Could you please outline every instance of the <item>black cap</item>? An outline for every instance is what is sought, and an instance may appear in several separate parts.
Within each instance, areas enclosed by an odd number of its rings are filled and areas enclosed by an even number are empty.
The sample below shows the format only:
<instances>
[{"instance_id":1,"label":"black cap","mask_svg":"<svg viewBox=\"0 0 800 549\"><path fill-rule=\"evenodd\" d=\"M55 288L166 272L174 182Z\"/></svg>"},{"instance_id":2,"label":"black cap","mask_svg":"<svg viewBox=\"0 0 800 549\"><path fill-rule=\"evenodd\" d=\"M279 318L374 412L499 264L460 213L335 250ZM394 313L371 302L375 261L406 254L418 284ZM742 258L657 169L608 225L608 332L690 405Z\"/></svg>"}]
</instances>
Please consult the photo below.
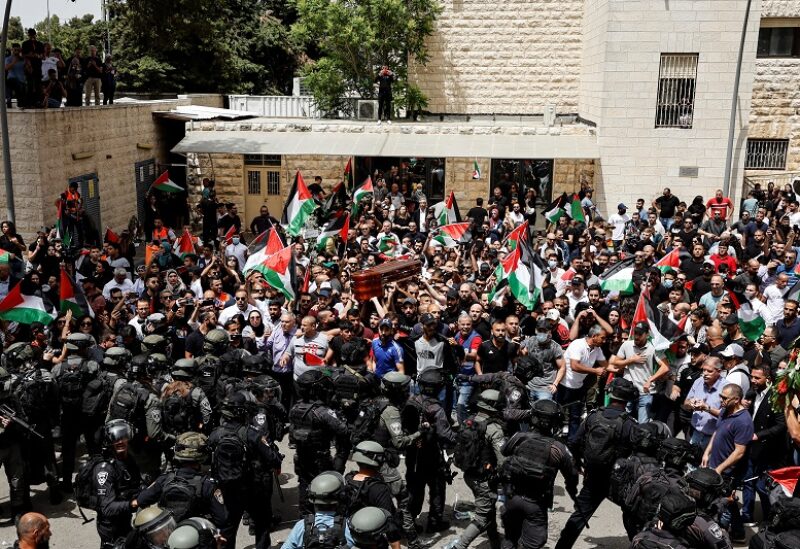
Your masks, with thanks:
<instances>
[{"instance_id":1,"label":"black cap","mask_svg":"<svg viewBox=\"0 0 800 549\"><path fill-rule=\"evenodd\" d=\"M710 349L709 350L709 346L705 343L696 343L690 348L689 352L691 353L695 353L708 354Z\"/></svg>"},{"instance_id":2,"label":"black cap","mask_svg":"<svg viewBox=\"0 0 800 549\"><path fill-rule=\"evenodd\" d=\"M647 333L650 331L650 327L648 323L643 321L636 323L633 327L633 331L639 333Z\"/></svg>"},{"instance_id":3,"label":"black cap","mask_svg":"<svg viewBox=\"0 0 800 549\"><path fill-rule=\"evenodd\" d=\"M458 299L459 295L457 290L450 288L447 292L446 296L448 300L449 299Z\"/></svg>"},{"instance_id":4,"label":"black cap","mask_svg":"<svg viewBox=\"0 0 800 549\"><path fill-rule=\"evenodd\" d=\"M735 313L730 313L722 322L723 325L730 326L738 324L738 315Z\"/></svg>"},{"instance_id":5,"label":"black cap","mask_svg":"<svg viewBox=\"0 0 800 549\"><path fill-rule=\"evenodd\" d=\"M421 316L420 320L420 324L425 325L436 324L437 322L436 318L430 313L425 313Z\"/></svg>"}]
</instances>

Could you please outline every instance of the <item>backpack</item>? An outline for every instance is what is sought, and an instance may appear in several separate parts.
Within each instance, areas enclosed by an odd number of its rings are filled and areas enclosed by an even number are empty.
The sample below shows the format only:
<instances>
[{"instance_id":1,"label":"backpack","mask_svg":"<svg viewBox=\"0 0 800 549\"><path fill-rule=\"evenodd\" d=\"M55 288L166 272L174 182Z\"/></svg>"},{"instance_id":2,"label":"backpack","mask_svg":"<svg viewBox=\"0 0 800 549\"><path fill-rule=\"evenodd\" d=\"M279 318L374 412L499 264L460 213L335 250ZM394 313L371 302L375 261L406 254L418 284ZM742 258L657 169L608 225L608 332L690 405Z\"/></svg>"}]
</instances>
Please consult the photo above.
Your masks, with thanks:
<instances>
[{"instance_id":1,"label":"backpack","mask_svg":"<svg viewBox=\"0 0 800 549\"><path fill-rule=\"evenodd\" d=\"M345 369L338 374L333 380L335 398L341 408L344 409L350 408L358 405L362 391L362 382L357 375L354 374L352 370ZM359 376L361 377L363 381L363 376Z\"/></svg>"},{"instance_id":2,"label":"backpack","mask_svg":"<svg viewBox=\"0 0 800 549\"><path fill-rule=\"evenodd\" d=\"M139 388L135 382L127 381L120 388L111 400L109 407L109 419L123 419L136 426L135 420L142 414L139 413L142 407L140 403L140 393Z\"/></svg>"},{"instance_id":3,"label":"backpack","mask_svg":"<svg viewBox=\"0 0 800 549\"><path fill-rule=\"evenodd\" d=\"M659 463L655 458L635 456L627 458L620 458L616 460L610 476L609 499L614 503L620 506L624 505L629 492L632 488L638 478L647 473L660 469Z\"/></svg>"},{"instance_id":4,"label":"backpack","mask_svg":"<svg viewBox=\"0 0 800 549\"><path fill-rule=\"evenodd\" d=\"M94 487L95 468L106 461L101 455L92 455L89 459L79 470L76 477L74 485L74 490L76 501L79 507L98 511L100 506L100 500Z\"/></svg>"},{"instance_id":5,"label":"backpack","mask_svg":"<svg viewBox=\"0 0 800 549\"><path fill-rule=\"evenodd\" d=\"M771 517L769 529L775 532L783 532L789 530L800 530L800 498L782 496L778 498L771 508L770 515Z\"/></svg>"},{"instance_id":6,"label":"backpack","mask_svg":"<svg viewBox=\"0 0 800 549\"><path fill-rule=\"evenodd\" d=\"M247 472L247 447L245 443L245 439L246 427L241 427L235 431L226 429L225 432L214 446L212 457L212 471L214 471L215 478L221 483L243 481Z\"/></svg>"},{"instance_id":7,"label":"backpack","mask_svg":"<svg viewBox=\"0 0 800 549\"><path fill-rule=\"evenodd\" d=\"M351 516L360 509L370 506L374 506L374 502L367 500L367 495L371 486L375 483L385 483L380 477L367 477L361 481L353 481L355 473L348 475L346 482L346 490L347 514Z\"/></svg>"},{"instance_id":8,"label":"backpack","mask_svg":"<svg viewBox=\"0 0 800 549\"><path fill-rule=\"evenodd\" d=\"M321 528L315 524L315 514L305 516L304 521L303 549L340 549L348 547L345 536L344 519L344 515L338 514L334 517L333 525L329 528Z\"/></svg>"},{"instance_id":9,"label":"backpack","mask_svg":"<svg viewBox=\"0 0 800 549\"><path fill-rule=\"evenodd\" d=\"M314 441L314 428L315 424L313 411L319 406L315 403L299 402L293 406L289 414L289 431L290 443L298 445L311 445Z\"/></svg>"},{"instance_id":10,"label":"backpack","mask_svg":"<svg viewBox=\"0 0 800 549\"><path fill-rule=\"evenodd\" d=\"M59 399L64 410L70 410L81 409L84 390L84 374L82 362L68 360L57 381L59 392Z\"/></svg>"},{"instance_id":11,"label":"backpack","mask_svg":"<svg viewBox=\"0 0 800 549\"><path fill-rule=\"evenodd\" d=\"M84 390L82 400L81 411L83 416L93 418L103 416L107 413L109 405L111 399L112 387L109 380L106 376L101 375L90 381Z\"/></svg>"},{"instance_id":12,"label":"backpack","mask_svg":"<svg viewBox=\"0 0 800 549\"><path fill-rule=\"evenodd\" d=\"M49 416L48 405L52 393L48 381L43 375L41 370L39 368L34 372L28 373L22 380L17 391L17 396L20 409L22 413L28 421L35 422L44 417Z\"/></svg>"},{"instance_id":13,"label":"backpack","mask_svg":"<svg viewBox=\"0 0 800 549\"><path fill-rule=\"evenodd\" d=\"M800 545L800 532L794 530L780 533L775 536L773 542L775 549L797 549Z\"/></svg>"},{"instance_id":14,"label":"backpack","mask_svg":"<svg viewBox=\"0 0 800 549\"><path fill-rule=\"evenodd\" d=\"M194 421L195 417L191 394L182 396L176 392L172 394L163 401L162 406L162 417L165 431L175 435L194 430L198 427L197 422Z\"/></svg>"},{"instance_id":15,"label":"backpack","mask_svg":"<svg viewBox=\"0 0 800 549\"><path fill-rule=\"evenodd\" d=\"M631 549L689 549L687 545L683 540L664 530L660 530L658 535L648 528L635 536L631 543Z\"/></svg>"},{"instance_id":16,"label":"backpack","mask_svg":"<svg viewBox=\"0 0 800 549\"><path fill-rule=\"evenodd\" d=\"M176 473L172 472L168 476L163 485L159 506L163 509L171 511L177 524L178 522L196 515L197 506L197 502L202 492L202 485L204 478L202 475L196 475L189 479L177 475Z\"/></svg>"},{"instance_id":17,"label":"backpack","mask_svg":"<svg viewBox=\"0 0 800 549\"><path fill-rule=\"evenodd\" d=\"M514 450L512 455L503 464L502 474L518 489L522 487L533 487L543 485L551 487L557 473L556 468L550 464L551 450L554 440L532 435L526 437Z\"/></svg>"},{"instance_id":18,"label":"backpack","mask_svg":"<svg viewBox=\"0 0 800 549\"><path fill-rule=\"evenodd\" d=\"M670 478L663 470L657 469L639 477L630 488L624 502L623 509L630 510L631 514L638 523L643 525L655 518L662 498L670 488L678 483L677 479Z\"/></svg>"},{"instance_id":19,"label":"backpack","mask_svg":"<svg viewBox=\"0 0 800 549\"><path fill-rule=\"evenodd\" d=\"M473 416L465 421L457 433L453 458L456 466L466 473L479 473L485 470L485 466L493 462L493 453L489 447L486 437L487 422L478 420Z\"/></svg>"},{"instance_id":20,"label":"backpack","mask_svg":"<svg viewBox=\"0 0 800 549\"><path fill-rule=\"evenodd\" d=\"M350 438L353 447L366 440L374 440L375 434L379 427L381 415L389 403L388 399L382 397L373 400L365 401L361 406L352 426Z\"/></svg>"},{"instance_id":21,"label":"backpack","mask_svg":"<svg viewBox=\"0 0 800 549\"><path fill-rule=\"evenodd\" d=\"M602 414L602 410L597 410L586 419L586 429L583 440L584 446L583 457L587 465L600 467L612 465L617 457L619 436L622 426L628 417L626 413L621 414L613 419L607 418Z\"/></svg>"}]
</instances>

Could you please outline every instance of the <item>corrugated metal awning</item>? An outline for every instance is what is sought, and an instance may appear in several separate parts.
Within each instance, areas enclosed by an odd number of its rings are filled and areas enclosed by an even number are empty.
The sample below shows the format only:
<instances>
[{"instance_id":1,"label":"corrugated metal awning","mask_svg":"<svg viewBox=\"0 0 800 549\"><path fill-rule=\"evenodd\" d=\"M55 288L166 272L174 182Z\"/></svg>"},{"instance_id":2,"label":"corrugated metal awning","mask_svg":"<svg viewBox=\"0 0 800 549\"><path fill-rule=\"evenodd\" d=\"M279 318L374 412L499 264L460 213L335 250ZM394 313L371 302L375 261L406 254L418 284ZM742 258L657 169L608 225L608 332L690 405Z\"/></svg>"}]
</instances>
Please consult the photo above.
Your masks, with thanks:
<instances>
[{"instance_id":1,"label":"corrugated metal awning","mask_svg":"<svg viewBox=\"0 0 800 549\"><path fill-rule=\"evenodd\" d=\"M599 149L595 136L549 135L512 135L496 134L486 135L394 133L277 132L227 131L195 131L189 133L171 152L180 153L272 154L291 155L309 154L341 156L409 157L466 157L515 159L548 158L599 159Z\"/></svg>"},{"instance_id":2,"label":"corrugated metal awning","mask_svg":"<svg viewBox=\"0 0 800 549\"><path fill-rule=\"evenodd\" d=\"M157 117L184 121L197 120L212 120L216 119L233 120L251 118L261 116L254 112L203 106L197 105L188 105L186 106L178 106L169 111L157 111L154 113Z\"/></svg>"}]
</instances>

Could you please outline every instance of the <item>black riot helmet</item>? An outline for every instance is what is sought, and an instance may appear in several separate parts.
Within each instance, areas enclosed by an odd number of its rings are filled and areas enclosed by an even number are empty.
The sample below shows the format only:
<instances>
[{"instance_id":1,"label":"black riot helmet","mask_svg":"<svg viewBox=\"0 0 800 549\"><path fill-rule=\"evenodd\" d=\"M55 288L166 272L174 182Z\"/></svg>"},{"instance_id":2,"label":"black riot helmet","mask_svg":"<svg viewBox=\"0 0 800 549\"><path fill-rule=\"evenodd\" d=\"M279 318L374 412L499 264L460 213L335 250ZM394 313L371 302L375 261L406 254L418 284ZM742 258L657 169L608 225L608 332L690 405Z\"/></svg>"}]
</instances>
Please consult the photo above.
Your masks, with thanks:
<instances>
[{"instance_id":1,"label":"black riot helmet","mask_svg":"<svg viewBox=\"0 0 800 549\"><path fill-rule=\"evenodd\" d=\"M428 396L437 396L443 388L445 384L444 376L440 368L427 368L417 375L417 381L419 388L421 394Z\"/></svg>"},{"instance_id":2,"label":"black riot helmet","mask_svg":"<svg viewBox=\"0 0 800 549\"><path fill-rule=\"evenodd\" d=\"M542 399L534 402L531 411L531 425L536 431L545 436L552 437L558 434L563 426L564 416L561 406L554 401Z\"/></svg>"},{"instance_id":3,"label":"black riot helmet","mask_svg":"<svg viewBox=\"0 0 800 549\"><path fill-rule=\"evenodd\" d=\"M314 368L302 373L296 380L296 385L298 393L303 400L310 401L318 400L327 403L329 400L334 388L333 383L330 377L318 369Z\"/></svg>"}]
</instances>

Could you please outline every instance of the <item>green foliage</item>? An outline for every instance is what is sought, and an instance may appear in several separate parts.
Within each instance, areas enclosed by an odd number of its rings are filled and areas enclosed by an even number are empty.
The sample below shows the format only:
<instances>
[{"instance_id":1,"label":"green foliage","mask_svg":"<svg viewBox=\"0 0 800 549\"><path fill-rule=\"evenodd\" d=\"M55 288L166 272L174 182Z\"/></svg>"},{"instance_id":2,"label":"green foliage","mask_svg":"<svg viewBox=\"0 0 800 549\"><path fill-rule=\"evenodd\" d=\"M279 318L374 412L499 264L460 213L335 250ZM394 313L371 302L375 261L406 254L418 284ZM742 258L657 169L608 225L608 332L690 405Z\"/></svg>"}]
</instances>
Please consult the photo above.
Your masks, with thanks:
<instances>
[{"instance_id":1,"label":"green foliage","mask_svg":"<svg viewBox=\"0 0 800 549\"><path fill-rule=\"evenodd\" d=\"M87 14L81 17L74 17L62 24L58 16L54 15L50 17L49 33L46 19L34 25L39 39L44 42L49 42L55 48L60 48L65 59L71 56L75 49L79 47L83 50L83 55L87 54L90 45L95 45L102 54L104 48L106 32L106 26L104 22L94 20L93 14Z\"/></svg>"},{"instance_id":2,"label":"green foliage","mask_svg":"<svg viewBox=\"0 0 800 549\"><path fill-rule=\"evenodd\" d=\"M415 104L420 107L426 101L419 89L402 84L407 76L407 63L409 54L422 64L427 61L426 37L432 33L441 8L437 0L292 0L296 5L298 20L292 27L292 35L302 44L319 50L317 61L304 68L304 73L310 79L306 82L323 112L332 112L326 108L342 104L346 93L351 92L367 99L375 96L374 79L378 69L384 64L389 65L399 79L395 92L398 104ZM405 92L411 92L411 97L405 98Z\"/></svg>"},{"instance_id":3,"label":"green foliage","mask_svg":"<svg viewBox=\"0 0 800 549\"><path fill-rule=\"evenodd\" d=\"M9 17L8 37L7 40L9 45L13 43L20 43L27 39L24 28L21 22L21 17Z\"/></svg>"}]
</instances>

